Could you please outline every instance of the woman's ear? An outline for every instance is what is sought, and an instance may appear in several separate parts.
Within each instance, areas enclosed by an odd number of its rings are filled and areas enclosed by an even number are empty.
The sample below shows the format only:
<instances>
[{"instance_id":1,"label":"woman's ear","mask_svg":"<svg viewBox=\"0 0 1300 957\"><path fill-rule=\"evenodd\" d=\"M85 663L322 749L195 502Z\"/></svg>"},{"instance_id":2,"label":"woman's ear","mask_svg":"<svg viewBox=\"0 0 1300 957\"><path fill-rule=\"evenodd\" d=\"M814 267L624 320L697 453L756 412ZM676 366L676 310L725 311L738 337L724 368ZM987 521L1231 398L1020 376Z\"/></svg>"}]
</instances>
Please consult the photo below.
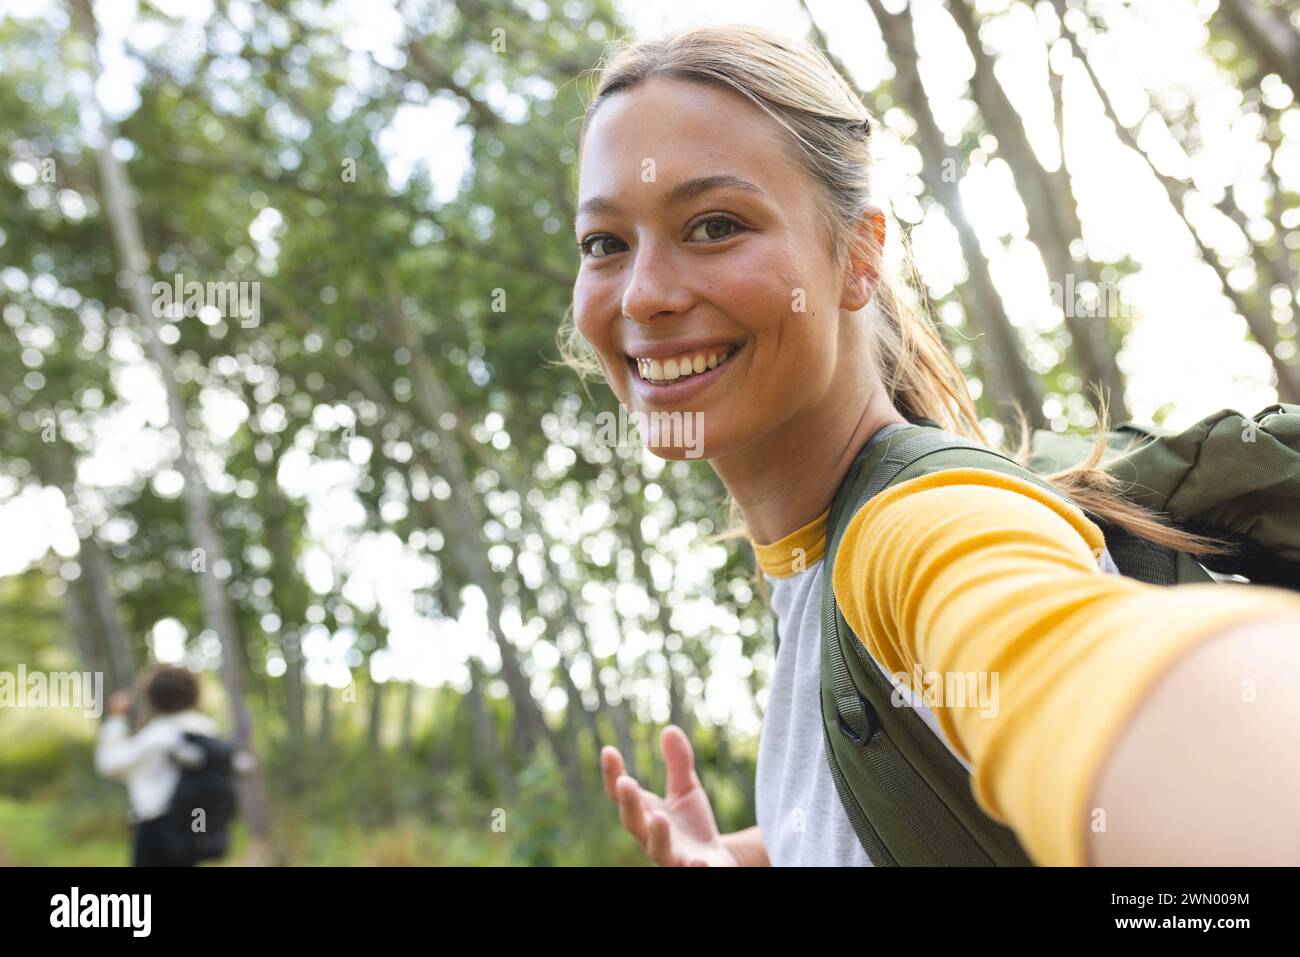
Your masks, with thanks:
<instances>
[{"instance_id":1,"label":"woman's ear","mask_svg":"<svg viewBox=\"0 0 1300 957\"><path fill-rule=\"evenodd\" d=\"M871 302L879 281L880 267L886 235L886 224L883 211L877 207L869 206L863 211L853 238L854 244L850 250L841 307L854 312Z\"/></svg>"}]
</instances>

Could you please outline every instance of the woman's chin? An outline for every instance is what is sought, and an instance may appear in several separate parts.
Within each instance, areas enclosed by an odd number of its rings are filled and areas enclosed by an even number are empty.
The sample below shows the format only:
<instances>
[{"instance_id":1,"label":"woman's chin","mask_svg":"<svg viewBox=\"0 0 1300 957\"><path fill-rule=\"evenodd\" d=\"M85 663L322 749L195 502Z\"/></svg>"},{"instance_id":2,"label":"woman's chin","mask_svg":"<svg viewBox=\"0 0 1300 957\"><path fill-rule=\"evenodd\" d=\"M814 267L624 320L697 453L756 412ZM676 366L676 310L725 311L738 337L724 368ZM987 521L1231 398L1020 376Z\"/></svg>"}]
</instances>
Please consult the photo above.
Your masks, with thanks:
<instances>
[{"instance_id":1,"label":"woman's chin","mask_svg":"<svg viewBox=\"0 0 1300 957\"><path fill-rule=\"evenodd\" d=\"M702 413L673 413L653 412L634 420L643 445L650 452L660 458L671 461L694 461L709 457Z\"/></svg>"},{"instance_id":2,"label":"woman's chin","mask_svg":"<svg viewBox=\"0 0 1300 957\"><path fill-rule=\"evenodd\" d=\"M699 448L685 448L678 446L655 446L647 445L645 449L656 456L667 461L696 461L708 458L704 453L702 443Z\"/></svg>"}]
</instances>

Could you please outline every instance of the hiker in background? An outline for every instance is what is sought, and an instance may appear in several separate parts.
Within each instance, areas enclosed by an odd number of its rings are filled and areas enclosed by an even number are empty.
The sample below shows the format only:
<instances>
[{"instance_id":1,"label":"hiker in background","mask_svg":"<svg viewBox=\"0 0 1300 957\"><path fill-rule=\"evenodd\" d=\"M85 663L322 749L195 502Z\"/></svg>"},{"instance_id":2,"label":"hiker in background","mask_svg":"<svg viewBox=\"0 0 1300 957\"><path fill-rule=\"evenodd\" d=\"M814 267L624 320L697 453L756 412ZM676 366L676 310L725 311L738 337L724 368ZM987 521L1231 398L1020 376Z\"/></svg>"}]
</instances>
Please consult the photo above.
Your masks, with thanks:
<instances>
[{"instance_id":1,"label":"hiker in background","mask_svg":"<svg viewBox=\"0 0 1300 957\"><path fill-rule=\"evenodd\" d=\"M217 723L198 709L200 690L196 675L181 667L161 664L145 675L140 683L149 717L138 729L131 717L134 701L131 691L121 689L108 700L108 716L101 728L94 761L99 773L127 784L134 834L133 866L192 866L205 857L215 856L212 846L203 847L199 835L211 836L224 852L226 823L233 810L233 786L229 784L230 764L228 749L217 737ZM194 802L195 787L208 793L207 799ZM189 804L203 807L202 816ZM201 829L196 831L193 822L200 821Z\"/></svg>"}]
</instances>

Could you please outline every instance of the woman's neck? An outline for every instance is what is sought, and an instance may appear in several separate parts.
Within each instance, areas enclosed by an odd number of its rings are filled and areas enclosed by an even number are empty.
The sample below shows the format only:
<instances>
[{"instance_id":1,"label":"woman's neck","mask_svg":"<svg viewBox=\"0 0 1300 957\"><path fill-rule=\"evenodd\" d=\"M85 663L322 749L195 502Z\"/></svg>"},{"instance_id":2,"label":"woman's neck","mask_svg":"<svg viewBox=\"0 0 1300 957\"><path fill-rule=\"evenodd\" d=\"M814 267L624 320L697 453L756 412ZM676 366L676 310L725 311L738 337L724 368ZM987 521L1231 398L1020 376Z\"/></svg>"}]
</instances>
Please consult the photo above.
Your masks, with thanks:
<instances>
[{"instance_id":1,"label":"woman's neck","mask_svg":"<svg viewBox=\"0 0 1300 957\"><path fill-rule=\"evenodd\" d=\"M871 436L887 424L908 422L893 405L879 380L874 378L869 391L850 404L836 396L807 409L775 431L739 451L710 462L742 511L751 538L758 544L771 544L814 520L829 508L833 497L858 452ZM844 408L860 408L857 418L844 416Z\"/></svg>"}]
</instances>

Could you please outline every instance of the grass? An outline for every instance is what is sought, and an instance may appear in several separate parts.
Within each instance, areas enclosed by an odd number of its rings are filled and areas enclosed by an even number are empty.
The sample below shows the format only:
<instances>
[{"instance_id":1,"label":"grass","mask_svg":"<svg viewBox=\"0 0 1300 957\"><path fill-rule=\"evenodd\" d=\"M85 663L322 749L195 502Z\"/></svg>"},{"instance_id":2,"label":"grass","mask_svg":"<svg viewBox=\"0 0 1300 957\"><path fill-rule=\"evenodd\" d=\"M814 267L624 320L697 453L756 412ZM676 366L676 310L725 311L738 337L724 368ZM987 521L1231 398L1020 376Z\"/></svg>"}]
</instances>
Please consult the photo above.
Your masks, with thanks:
<instances>
[{"instance_id":1,"label":"grass","mask_svg":"<svg viewBox=\"0 0 1300 957\"><path fill-rule=\"evenodd\" d=\"M0 863L12 866L118 866L130 863L125 814L118 824L122 832L120 837L104 833L101 823L80 815L71 818L58 806L48 802L28 801L0 796Z\"/></svg>"},{"instance_id":2,"label":"grass","mask_svg":"<svg viewBox=\"0 0 1300 957\"><path fill-rule=\"evenodd\" d=\"M486 796L470 785L468 771L458 768L434 775L425 756L374 755L361 741L334 749L325 760L307 765L307 781L291 789L285 769L272 759L266 768L275 815L272 830L278 856L271 862L299 866L521 866L641 865L647 862L637 843L620 828L614 807L597 792L592 796L601 813L575 813L568 805L562 777L546 751L535 756L520 775L515 800ZM126 866L132 859L125 789L94 774L93 741L82 721L68 721L66 727L50 718L23 726L11 719L0 734L0 866ZM236 823L230 855L213 866L253 863L253 849L243 825Z\"/></svg>"},{"instance_id":3,"label":"grass","mask_svg":"<svg viewBox=\"0 0 1300 957\"><path fill-rule=\"evenodd\" d=\"M289 865L304 866L516 866L514 837L485 828L468 829L432 824L416 818L406 818L388 826L365 828L346 822L280 821L276 828ZM130 862L130 834L125 818L68 814L66 807L46 800L21 800L0 796L0 866L125 866ZM209 866L244 864L249 848L246 830L236 827L230 856ZM644 863L628 837L624 864Z\"/></svg>"}]
</instances>

